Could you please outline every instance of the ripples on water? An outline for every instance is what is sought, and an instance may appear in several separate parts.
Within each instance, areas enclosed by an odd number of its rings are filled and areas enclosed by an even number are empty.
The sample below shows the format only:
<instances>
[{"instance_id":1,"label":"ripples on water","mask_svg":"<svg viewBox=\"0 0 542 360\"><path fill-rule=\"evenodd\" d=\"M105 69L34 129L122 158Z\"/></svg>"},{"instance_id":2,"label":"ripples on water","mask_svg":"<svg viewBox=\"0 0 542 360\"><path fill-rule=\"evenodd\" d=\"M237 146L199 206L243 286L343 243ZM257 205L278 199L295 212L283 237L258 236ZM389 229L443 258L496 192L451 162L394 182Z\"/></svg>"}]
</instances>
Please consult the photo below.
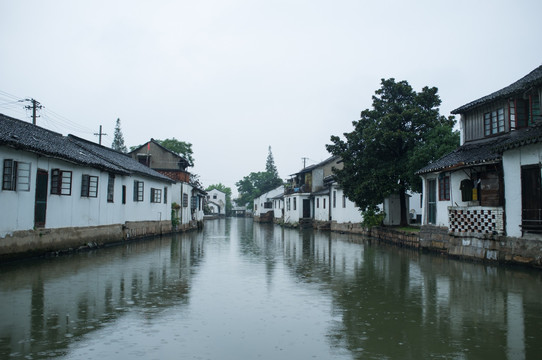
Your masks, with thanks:
<instances>
[{"instance_id":1,"label":"ripples on water","mask_svg":"<svg viewBox=\"0 0 542 360\"><path fill-rule=\"evenodd\" d=\"M206 221L205 230L130 243L122 246L48 259L27 261L0 266L0 359L134 359L417 359L432 358L455 359L537 359L542 350L542 297L541 272L537 270L515 269L458 261L374 242L358 237L327 232L303 231L253 223L249 218Z\"/></svg>"}]
</instances>

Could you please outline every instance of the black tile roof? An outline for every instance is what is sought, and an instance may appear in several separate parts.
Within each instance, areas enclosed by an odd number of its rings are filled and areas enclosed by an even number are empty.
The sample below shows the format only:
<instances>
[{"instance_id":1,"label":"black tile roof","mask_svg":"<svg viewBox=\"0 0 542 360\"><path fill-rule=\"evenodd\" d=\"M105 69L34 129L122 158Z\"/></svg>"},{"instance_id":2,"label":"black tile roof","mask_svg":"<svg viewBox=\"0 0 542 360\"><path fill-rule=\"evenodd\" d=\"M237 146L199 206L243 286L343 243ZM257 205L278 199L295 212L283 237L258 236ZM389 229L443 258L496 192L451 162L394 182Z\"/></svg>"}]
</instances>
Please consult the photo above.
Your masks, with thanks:
<instances>
[{"instance_id":1,"label":"black tile roof","mask_svg":"<svg viewBox=\"0 0 542 360\"><path fill-rule=\"evenodd\" d=\"M453 114L460 114L470 110L486 103L501 99L505 99L513 95L520 94L528 90L534 86L542 85L542 66L540 66L522 78L510 85L493 93L471 102L456 109L450 112Z\"/></svg>"},{"instance_id":2,"label":"black tile roof","mask_svg":"<svg viewBox=\"0 0 542 360\"><path fill-rule=\"evenodd\" d=\"M438 171L449 170L462 167L466 167L474 165L479 165L498 162L501 160L501 155L496 148L499 144L503 143L509 138L509 134L505 134L500 136L466 143L448 154L422 168L415 173L418 174L423 174Z\"/></svg>"},{"instance_id":3,"label":"black tile roof","mask_svg":"<svg viewBox=\"0 0 542 360\"><path fill-rule=\"evenodd\" d=\"M46 156L59 159L79 165L91 167L110 172L123 175L129 175L134 173L155 178L166 181L173 182L169 178L139 163L127 155L97 144L79 138L72 135L66 137L61 134L40 127L5 115L0 114L0 145L8 146L15 149L27 151Z\"/></svg>"},{"instance_id":4,"label":"black tile roof","mask_svg":"<svg viewBox=\"0 0 542 360\"><path fill-rule=\"evenodd\" d=\"M319 163L308 166L296 173L292 174L289 175L292 176L305 173L310 172L316 168L323 166L331 162L338 160L340 160L340 157L338 156L332 156L324 160Z\"/></svg>"},{"instance_id":5,"label":"black tile roof","mask_svg":"<svg viewBox=\"0 0 542 360\"><path fill-rule=\"evenodd\" d=\"M496 146L496 150L502 153L504 151L526 145L542 142L542 123L538 123L533 126L510 132L507 139Z\"/></svg>"},{"instance_id":6,"label":"black tile roof","mask_svg":"<svg viewBox=\"0 0 542 360\"><path fill-rule=\"evenodd\" d=\"M542 123L538 123L533 126L516 130L510 132L499 136L466 143L455 150L421 169L416 172L418 174L423 174L436 171L450 170L452 169L487 163L493 163L501 161L502 155L504 151L531 144L542 142Z\"/></svg>"}]
</instances>

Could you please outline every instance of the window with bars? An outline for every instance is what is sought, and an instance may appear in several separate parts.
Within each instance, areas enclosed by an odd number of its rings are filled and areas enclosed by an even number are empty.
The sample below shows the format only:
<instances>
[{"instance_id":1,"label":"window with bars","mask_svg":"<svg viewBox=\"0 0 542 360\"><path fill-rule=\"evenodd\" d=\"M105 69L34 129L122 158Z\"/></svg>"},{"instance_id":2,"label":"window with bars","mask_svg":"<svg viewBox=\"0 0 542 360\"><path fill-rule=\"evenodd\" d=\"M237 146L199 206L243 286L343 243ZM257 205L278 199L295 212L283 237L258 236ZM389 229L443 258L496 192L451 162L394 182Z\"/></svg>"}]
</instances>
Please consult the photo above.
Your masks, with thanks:
<instances>
[{"instance_id":1,"label":"window with bars","mask_svg":"<svg viewBox=\"0 0 542 360\"><path fill-rule=\"evenodd\" d=\"M83 174L82 176L81 193L81 197L91 197L96 198L98 194L98 177L96 176L92 176L87 174Z\"/></svg>"},{"instance_id":2,"label":"window with bars","mask_svg":"<svg viewBox=\"0 0 542 360\"><path fill-rule=\"evenodd\" d=\"M2 190L19 191L30 191L30 175L31 163L15 161L12 159L4 159L3 168L2 186Z\"/></svg>"},{"instance_id":3,"label":"window with bars","mask_svg":"<svg viewBox=\"0 0 542 360\"><path fill-rule=\"evenodd\" d=\"M133 200L135 202L142 202L144 198L144 182L142 181L134 180Z\"/></svg>"},{"instance_id":4,"label":"window with bars","mask_svg":"<svg viewBox=\"0 0 542 360\"><path fill-rule=\"evenodd\" d=\"M51 169L51 194L71 196L72 171L68 171L57 169Z\"/></svg>"},{"instance_id":5,"label":"window with bars","mask_svg":"<svg viewBox=\"0 0 542 360\"><path fill-rule=\"evenodd\" d=\"M188 208L188 204L189 198L188 194L184 193L182 195L182 206L186 208L187 206Z\"/></svg>"}]
</instances>

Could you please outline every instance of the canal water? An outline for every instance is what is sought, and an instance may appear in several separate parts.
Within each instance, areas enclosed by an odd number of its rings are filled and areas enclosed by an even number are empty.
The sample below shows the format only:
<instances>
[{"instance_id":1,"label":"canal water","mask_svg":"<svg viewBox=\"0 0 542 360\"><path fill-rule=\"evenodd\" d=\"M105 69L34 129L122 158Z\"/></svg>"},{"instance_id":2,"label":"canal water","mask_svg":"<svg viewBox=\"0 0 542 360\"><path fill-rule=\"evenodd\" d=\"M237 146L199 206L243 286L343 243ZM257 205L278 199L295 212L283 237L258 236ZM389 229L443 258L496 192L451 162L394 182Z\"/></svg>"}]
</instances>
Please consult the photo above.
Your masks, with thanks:
<instances>
[{"instance_id":1,"label":"canal water","mask_svg":"<svg viewBox=\"0 0 542 360\"><path fill-rule=\"evenodd\" d=\"M352 235L281 228L275 225L254 223L251 219L236 218L207 221L203 231L171 235L88 252L0 265L0 359L374 359L540 359L542 352L542 271L465 262L387 245Z\"/></svg>"}]
</instances>

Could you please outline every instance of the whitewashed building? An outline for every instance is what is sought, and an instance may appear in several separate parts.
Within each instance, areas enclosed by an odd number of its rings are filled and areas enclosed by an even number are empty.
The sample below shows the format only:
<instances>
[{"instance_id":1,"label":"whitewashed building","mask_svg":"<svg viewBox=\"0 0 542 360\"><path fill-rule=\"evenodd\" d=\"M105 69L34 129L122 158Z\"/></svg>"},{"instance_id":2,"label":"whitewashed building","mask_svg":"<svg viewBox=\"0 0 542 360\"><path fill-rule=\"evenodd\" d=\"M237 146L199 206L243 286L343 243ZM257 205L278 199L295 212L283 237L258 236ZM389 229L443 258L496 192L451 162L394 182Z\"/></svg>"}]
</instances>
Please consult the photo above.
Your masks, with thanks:
<instances>
[{"instance_id":1,"label":"whitewashed building","mask_svg":"<svg viewBox=\"0 0 542 360\"><path fill-rule=\"evenodd\" d=\"M254 199L253 204L253 208L254 220L258 222L275 222L275 218L277 222L282 218L282 214L283 204L282 198L284 194L284 186L282 185L278 187L265 193Z\"/></svg>"},{"instance_id":2,"label":"whitewashed building","mask_svg":"<svg viewBox=\"0 0 542 360\"><path fill-rule=\"evenodd\" d=\"M218 189L213 189L207 192L207 201L206 203L210 210L212 215L219 216L226 216L226 194Z\"/></svg>"},{"instance_id":3,"label":"whitewashed building","mask_svg":"<svg viewBox=\"0 0 542 360\"><path fill-rule=\"evenodd\" d=\"M78 239L83 242L108 236L126 238L171 230L170 211L172 180L141 164L124 154L71 135L67 136L0 114L0 163L2 167L2 186L0 192L0 206L4 215L0 223L0 255L16 252L53 249L63 241L62 237L72 235L70 246ZM136 224L150 222L146 226ZM59 229L55 231L42 232L46 230ZM74 237L74 230L79 232Z\"/></svg>"},{"instance_id":4,"label":"whitewashed building","mask_svg":"<svg viewBox=\"0 0 542 360\"><path fill-rule=\"evenodd\" d=\"M449 251L494 260L509 260L520 257L523 262L540 262L540 252L534 253L532 241L525 241L520 247L509 238L542 239L542 191L541 187L542 123L542 65L519 80L504 88L460 107L451 113L460 114L461 146L454 151L418 171L423 180L424 198L422 215L427 234L422 233L421 239L428 242L434 241L433 234L441 230L449 236L449 244L440 244L441 247L448 247Z\"/></svg>"}]
</instances>

